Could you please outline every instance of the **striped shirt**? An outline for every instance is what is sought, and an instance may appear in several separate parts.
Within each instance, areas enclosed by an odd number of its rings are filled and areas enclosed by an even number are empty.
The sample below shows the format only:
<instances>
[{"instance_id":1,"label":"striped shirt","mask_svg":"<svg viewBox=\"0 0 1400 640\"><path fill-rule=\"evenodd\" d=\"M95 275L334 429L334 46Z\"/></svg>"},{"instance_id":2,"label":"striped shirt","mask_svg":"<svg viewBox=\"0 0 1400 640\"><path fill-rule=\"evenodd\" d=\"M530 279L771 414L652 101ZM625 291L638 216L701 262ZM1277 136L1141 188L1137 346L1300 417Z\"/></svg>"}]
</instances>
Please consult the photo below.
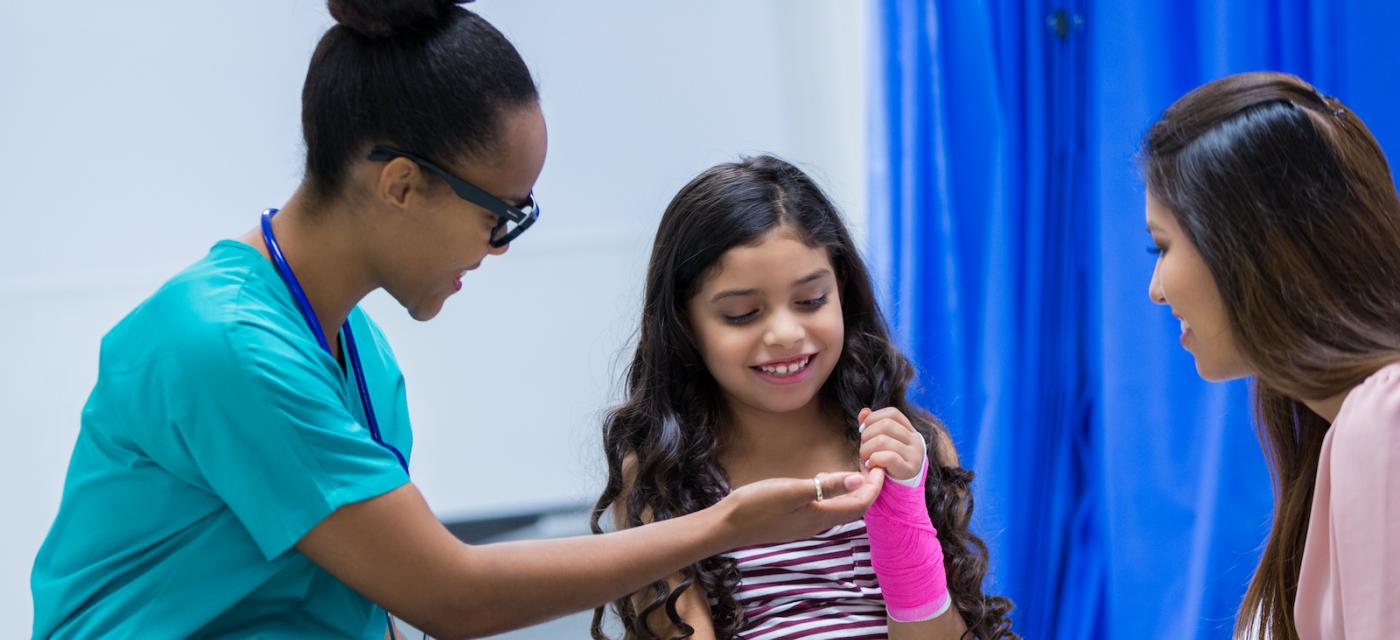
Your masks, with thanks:
<instances>
[{"instance_id":1,"label":"striped shirt","mask_svg":"<svg viewBox=\"0 0 1400 640\"><path fill-rule=\"evenodd\" d=\"M882 639L887 637L885 604L870 560L870 549L864 521L859 520L826 530L812 538L787 543L744 547L725 554L737 560L741 579L735 593L736 603L744 610L745 622L737 637L745 640L838 639Z\"/></svg>"}]
</instances>

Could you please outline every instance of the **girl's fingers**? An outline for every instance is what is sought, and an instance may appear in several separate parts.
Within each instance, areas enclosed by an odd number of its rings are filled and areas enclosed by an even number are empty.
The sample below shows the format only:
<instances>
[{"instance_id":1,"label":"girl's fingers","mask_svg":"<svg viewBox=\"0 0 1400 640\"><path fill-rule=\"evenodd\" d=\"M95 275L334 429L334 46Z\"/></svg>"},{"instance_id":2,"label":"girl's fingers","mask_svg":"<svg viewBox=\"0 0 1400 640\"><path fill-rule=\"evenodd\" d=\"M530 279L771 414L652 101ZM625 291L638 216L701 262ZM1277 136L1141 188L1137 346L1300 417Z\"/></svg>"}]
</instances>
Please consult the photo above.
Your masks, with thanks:
<instances>
[{"instance_id":1,"label":"girl's fingers","mask_svg":"<svg viewBox=\"0 0 1400 640\"><path fill-rule=\"evenodd\" d=\"M859 456L861 460L867 460L875 453L879 451L897 451L904 444L889 436L881 434L864 440L861 445L859 452Z\"/></svg>"},{"instance_id":2,"label":"girl's fingers","mask_svg":"<svg viewBox=\"0 0 1400 640\"><path fill-rule=\"evenodd\" d=\"M870 469L883 469L887 471L889 476L905 480L912 478L918 474L919 469L915 468L912 463L900 455L890 451L881 451L875 453L870 457L868 462Z\"/></svg>"},{"instance_id":3,"label":"girl's fingers","mask_svg":"<svg viewBox=\"0 0 1400 640\"><path fill-rule=\"evenodd\" d=\"M861 434L862 442L873 439L879 436L887 436L905 445L916 446L921 442L918 434L891 420L881 419L871 422L867 422L865 427Z\"/></svg>"},{"instance_id":4,"label":"girl's fingers","mask_svg":"<svg viewBox=\"0 0 1400 640\"><path fill-rule=\"evenodd\" d=\"M911 421L900 411L893 407L887 407L873 411L864 418L858 421L868 426L880 420L891 420L910 431L911 433L915 431Z\"/></svg>"}]
</instances>

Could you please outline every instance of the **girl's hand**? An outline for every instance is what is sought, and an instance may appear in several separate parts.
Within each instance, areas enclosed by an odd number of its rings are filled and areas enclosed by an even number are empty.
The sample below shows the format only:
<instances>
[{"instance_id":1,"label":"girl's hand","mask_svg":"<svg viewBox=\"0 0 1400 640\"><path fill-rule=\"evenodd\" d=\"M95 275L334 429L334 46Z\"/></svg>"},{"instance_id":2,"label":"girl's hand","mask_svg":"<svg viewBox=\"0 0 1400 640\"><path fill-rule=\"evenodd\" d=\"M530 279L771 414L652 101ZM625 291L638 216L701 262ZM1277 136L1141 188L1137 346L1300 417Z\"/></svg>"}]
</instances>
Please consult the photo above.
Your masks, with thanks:
<instances>
[{"instance_id":1,"label":"girl's hand","mask_svg":"<svg viewBox=\"0 0 1400 640\"><path fill-rule=\"evenodd\" d=\"M896 408L888 407L873 411L868 408L862 409L858 416L861 426L861 445L859 453L863 469L884 468L891 479L906 481L917 478L923 468L926 445L921 435L917 432L908 418Z\"/></svg>"}]
</instances>

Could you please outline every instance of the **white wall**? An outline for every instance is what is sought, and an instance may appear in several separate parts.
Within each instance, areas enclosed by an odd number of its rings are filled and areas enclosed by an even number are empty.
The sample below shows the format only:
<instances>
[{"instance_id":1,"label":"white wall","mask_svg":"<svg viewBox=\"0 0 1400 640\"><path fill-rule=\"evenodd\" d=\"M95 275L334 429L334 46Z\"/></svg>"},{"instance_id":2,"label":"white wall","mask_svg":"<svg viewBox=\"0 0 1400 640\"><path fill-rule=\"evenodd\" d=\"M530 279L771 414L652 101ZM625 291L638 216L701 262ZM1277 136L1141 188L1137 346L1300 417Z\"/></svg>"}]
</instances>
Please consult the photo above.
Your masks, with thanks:
<instances>
[{"instance_id":1,"label":"white wall","mask_svg":"<svg viewBox=\"0 0 1400 640\"><path fill-rule=\"evenodd\" d=\"M668 198L697 171L743 152L773 151L806 167L830 190L861 235L865 201L865 20L863 4L849 0L729 0L587 3L562 0L485 0L473 5L512 39L538 78L550 131L550 156L537 189L544 217L504 258L488 260L433 323L416 324L386 296L373 295L365 305L387 330L408 378L416 435L413 475L440 516L453 519L592 499L599 486L598 417L614 397L636 317L650 238ZM97 2L2 2L0 6L0 227L7 231L0 261L0 400L5 453L0 475L6 512L0 532L0 617L10 629L27 629L32 618L27 579L32 559L56 510L82 404L94 379L100 335L167 277L201 256L213 241L251 229L261 208L281 204L300 176L299 91L309 54L330 20L322 3L311 0Z\"/></svg>"}]
</instances>

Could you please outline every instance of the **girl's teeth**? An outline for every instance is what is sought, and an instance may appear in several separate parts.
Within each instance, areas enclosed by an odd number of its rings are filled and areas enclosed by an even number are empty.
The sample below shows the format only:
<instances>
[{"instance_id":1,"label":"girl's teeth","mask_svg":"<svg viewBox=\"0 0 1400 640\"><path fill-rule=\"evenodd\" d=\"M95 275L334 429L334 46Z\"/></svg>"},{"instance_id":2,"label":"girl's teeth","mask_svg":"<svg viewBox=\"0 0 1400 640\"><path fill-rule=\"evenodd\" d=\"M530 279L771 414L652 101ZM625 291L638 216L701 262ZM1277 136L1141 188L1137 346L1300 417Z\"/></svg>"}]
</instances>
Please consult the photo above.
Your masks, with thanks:
<instances>
[{"instance_id":1,"label":"girl's teeth","mask_svg":"<svg viewBox=\"0 0 1400 640\"><path fill-rule=\"evenodd\" d=\"M809 363L810 357L795 363L760 367L765 372L773 375L784 376L789 375L797 372L804 368Z\"/></svg>"}]
</instances>

